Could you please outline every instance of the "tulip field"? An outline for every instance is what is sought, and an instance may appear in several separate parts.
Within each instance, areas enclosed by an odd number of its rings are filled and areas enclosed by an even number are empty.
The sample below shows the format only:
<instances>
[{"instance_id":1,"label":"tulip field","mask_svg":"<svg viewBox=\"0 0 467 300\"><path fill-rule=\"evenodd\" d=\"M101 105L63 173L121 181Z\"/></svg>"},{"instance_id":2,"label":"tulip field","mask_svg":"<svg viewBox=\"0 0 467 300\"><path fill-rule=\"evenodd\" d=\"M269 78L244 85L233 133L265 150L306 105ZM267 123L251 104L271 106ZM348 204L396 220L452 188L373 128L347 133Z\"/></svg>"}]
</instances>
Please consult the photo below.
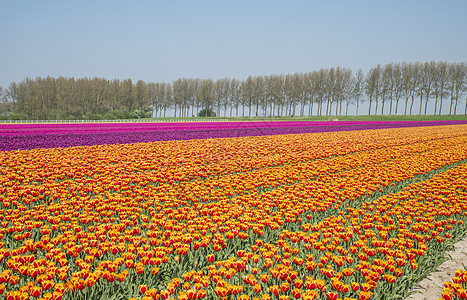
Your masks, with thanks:
<instances>
[{"instance_id":1,"label":"tulip field","mask_svg":"<svg viewBox=\"0 0 467 300\"><path fill-rule=\"evenodd\" d=\"M330 300L404 299L413 286L445 260L445 252L467 233L467 121L405 122L240 122L173 124L0 124L0 299L133 299L277 299ZM465 299L467 295L467 270L458 269L439 298L444 299Z\"/></svg>"}]
</instances>

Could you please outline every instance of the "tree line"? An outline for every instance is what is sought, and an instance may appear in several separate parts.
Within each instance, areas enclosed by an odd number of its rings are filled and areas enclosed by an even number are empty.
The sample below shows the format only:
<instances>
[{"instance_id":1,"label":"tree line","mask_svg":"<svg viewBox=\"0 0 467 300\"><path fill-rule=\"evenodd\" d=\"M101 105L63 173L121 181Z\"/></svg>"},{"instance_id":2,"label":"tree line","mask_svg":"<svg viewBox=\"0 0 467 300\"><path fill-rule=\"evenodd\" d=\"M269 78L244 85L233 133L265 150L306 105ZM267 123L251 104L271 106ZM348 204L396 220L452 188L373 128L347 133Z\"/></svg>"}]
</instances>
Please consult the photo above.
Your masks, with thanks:
<instances>
[{"instance_id":1,"label":"tree line","mask_svg":"<svg viewBox=\"0 0 467 300\"><path fill-rule=\"evenodd\" d=\"M169 83L147 83L141 80L133 83L131 79L121 80L108 80L101 78L83 78L49 77L32 79L28 78L18 83L12 82L7 89L0 87L0 114L4 118L43 119L103 119L157 117L188 117L197 116L201 112L223 117L294 116L317 116L345 115L349 114L349 106L354 106L355 114L427 114L430 105L434 114L441 114L442 110L448 110L449 114L467 113L467 98L462 109L459 106L467 89L467 63L433 62L393 63L373 67L365 74L361 69L354 73L349 68L335 67L304 73L255 76L250 76L243 80L224 78L218 80L181 78ZM367 111L361 111L362 102L367 104Z\"/></svg>"}]
</instances>

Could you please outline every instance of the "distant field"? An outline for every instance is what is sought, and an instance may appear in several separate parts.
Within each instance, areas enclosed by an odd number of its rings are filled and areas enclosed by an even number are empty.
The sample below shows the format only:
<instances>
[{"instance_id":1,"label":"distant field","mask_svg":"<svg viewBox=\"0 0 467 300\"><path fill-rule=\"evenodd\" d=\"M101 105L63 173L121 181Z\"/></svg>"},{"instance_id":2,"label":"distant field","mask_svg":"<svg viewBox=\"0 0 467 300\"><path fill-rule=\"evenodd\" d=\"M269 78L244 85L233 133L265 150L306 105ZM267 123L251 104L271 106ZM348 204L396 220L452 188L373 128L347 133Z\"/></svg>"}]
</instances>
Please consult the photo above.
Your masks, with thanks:
<instances>
[{"instance_id":1,"label":"distant field","mask_svg":"<svg viewBox=\"0 0 467 300\"><path fill-rule=\"evenodd\" d=\"M114 120L94 120L99 123L103 123L110 122L114 123L125 122L135 123L142 122L195 122L236 121L428 121L451 120L467 120L467 115L376 115L362 115L358 116L322 116L300 117L210 117L185 117L148 118L136 119ZM0 120L0 124L3 123L54 123L55 120ZM92 120L58 120L61 123L92 123Z\"/></svg>"},{"instance_id":2,"label":"distant field","mask_svg":"<svg viewBox=\"0 0 467 300\"><path fill-rule=\"evenodd\" d=\"M331 121L335 120L344 121L425 121L448 120L467 120L467 115L401 115L361 115L359 116L323 116L301 117L258 117L234 117L226 118L230 121L238 121L247 120L251 121L260 120L298 120L321 121Z\"/></svg>"}]
</instances>

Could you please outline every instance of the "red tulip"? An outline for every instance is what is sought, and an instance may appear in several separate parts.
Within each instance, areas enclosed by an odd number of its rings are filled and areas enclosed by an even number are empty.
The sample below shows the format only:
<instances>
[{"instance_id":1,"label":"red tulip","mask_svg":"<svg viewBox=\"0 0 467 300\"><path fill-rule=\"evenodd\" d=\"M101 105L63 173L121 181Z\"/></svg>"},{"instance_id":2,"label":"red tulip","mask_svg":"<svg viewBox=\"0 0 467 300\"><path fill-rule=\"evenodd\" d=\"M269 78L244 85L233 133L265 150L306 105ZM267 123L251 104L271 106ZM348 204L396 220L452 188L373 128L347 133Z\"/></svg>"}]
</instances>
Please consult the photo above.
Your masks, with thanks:
<instances>
[{"instance_id":1,"label":"red tulip","mask_svg":"<svg viewBox=\"0 0 467 300\"><path fill-rule=\"evenodd\" d=\"M139 285L139 288L138 286L140 292L143 294L147 291L147 285L141 284L143 285Z\"/></svg>"},{"instance_id":2,"label":"red tulip","mask_svg":"<svg viewBox=\"0 0 467 300\"><path fill-rule=\"evenodd\" d=\"M330 300L336 300L338 296L338 294L334 292L328 292L327 294L326 292L327 299Z\"/></svg>"}]
</instances>

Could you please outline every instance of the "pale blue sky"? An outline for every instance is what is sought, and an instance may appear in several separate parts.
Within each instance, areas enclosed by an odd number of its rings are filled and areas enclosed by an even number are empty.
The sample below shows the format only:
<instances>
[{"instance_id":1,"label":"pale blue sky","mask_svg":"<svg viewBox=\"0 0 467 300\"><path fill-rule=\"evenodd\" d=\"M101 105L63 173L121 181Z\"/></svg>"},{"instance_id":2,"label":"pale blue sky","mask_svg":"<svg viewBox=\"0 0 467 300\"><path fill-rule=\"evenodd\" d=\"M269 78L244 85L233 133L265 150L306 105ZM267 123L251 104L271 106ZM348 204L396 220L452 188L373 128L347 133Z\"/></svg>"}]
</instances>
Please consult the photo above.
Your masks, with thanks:
<instances>
[{"instance_id":1,"label":"pale blue sky","mask_svg":"<svg viewBox=\"0 0 467 300\"><path fill-rule=\"evenodd\" d=\"M0 0L0 85L7 87L11 82L39 76L96 77L141 80L148 82L171 82L181 77L215 79L225 77L243 79L250 75L257 75L304 72L335 66L350 67L355 71L361 67L365 72L372 66L393 62L442 60L453 62L467 61L467 0L428 1L375 1L166 1L95 1Z\"/></svg>"}]
</instances>

